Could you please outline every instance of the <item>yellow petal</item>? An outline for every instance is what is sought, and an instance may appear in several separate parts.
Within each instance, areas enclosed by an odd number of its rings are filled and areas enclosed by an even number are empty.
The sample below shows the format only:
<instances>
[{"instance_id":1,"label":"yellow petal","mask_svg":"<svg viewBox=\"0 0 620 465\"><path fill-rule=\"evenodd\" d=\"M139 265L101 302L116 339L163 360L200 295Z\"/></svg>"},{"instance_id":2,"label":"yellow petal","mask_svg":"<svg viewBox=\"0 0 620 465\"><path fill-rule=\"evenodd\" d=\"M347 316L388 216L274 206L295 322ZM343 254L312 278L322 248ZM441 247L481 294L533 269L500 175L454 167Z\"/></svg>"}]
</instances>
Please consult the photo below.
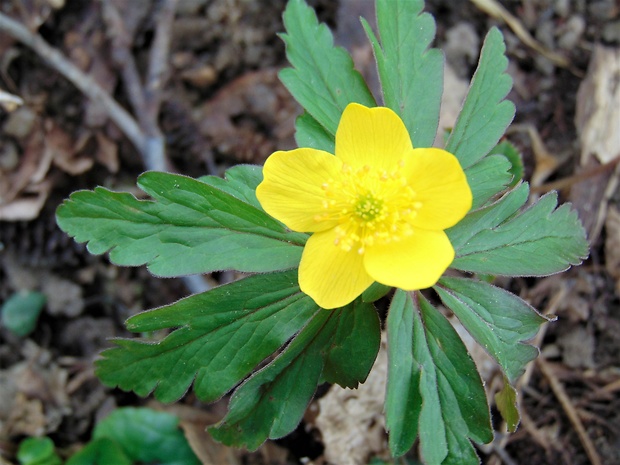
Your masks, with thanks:
<instances>
[{"instance_id":1,"label":"yellow petal","mask_svg":"<svg viewBox=\"0 0 620 465\"><path fill-rule=\"evenodd\" d=\"M412 144L407 129L398 115L389 108L383 107L370 108L353 103L347 106L344 111L336 133L336 156L346 164L354 168L359 168L367 166L391 172L412 148Z\"/></svg>"},{"instance_id":2,"label":"yellow petal","mask_svg":"<svg viewBox=\"0 0 620 465\"><path fill-rule=\"evenodd\" d=\"M399 241L395 241L385 244L377 244L367 248L364 258L364 264L369 275L375 280L383 284L409 290L425 289L434 285L452 262L454 258L454 250L446 234L442 231L435 231L415 230L413 234Z\"/></svg>"},{"instance_id":3,"label":"yellow petal","mask_svg":"<svg viewBox=\"0 0 620 465\"><path fill-rule=\"evenodd\" d=\"M313 149L303 148L290 151L279 151L272 154L267 160L263 169L264 180L258 185L256 192L257 198L266 212L285 224L290 229L301 232L314 232L333 228L336 224L335 220L317 221L316 217L326 212L325 207L326 195L322 185L332 178L336 178L341 175L342 162L331 154Z\"/></svg>"},{"instance_id":4,"label":"yellow petal","mask_svg":"<svg viewBox=\"0 0 620 465\"><path fill-rule=\"evenodd\" d=\"M472 207L472 194L464 172L455 156L445 150L434 148L424 148L422 149L414 149L406 160L404 170L410 186L416 193L416 201L420 202L421 206L412 224L416 227L429 230L443 230L453 226L463 218Z\"/></svg>"},{"instance_id":5,"label":"yellow petal","mask_svg":"<svg viewBox=\"0 0 620 465\"><path fill-rule=\"evenodd\" d=\"M331 309L341 307L351 302L373 283L373 279L366 273L363 264L363 257L354 250L347 252L333 244L336 237L334 230L330 230L313 234L306 243L302 256L299 271L299 283L302 291L312 297L319 306L326 309Z\"/></svg>"}]
</instances>

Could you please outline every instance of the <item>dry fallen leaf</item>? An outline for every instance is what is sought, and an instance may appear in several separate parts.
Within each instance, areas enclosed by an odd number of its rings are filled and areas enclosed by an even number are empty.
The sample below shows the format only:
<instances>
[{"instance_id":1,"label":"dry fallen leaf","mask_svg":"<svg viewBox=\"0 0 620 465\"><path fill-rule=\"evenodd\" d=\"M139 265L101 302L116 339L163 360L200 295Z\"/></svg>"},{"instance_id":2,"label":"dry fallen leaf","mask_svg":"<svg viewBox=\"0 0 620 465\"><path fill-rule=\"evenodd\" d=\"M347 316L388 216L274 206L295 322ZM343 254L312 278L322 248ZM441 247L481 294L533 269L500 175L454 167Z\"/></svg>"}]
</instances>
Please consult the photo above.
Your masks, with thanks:
<instances>
[{"instance_id":1,"label":"dry fallen leaf","mask_svg":"<svg viewBox=\"0 0 620 465\"><path fill-rule=\"evenodd\" d=\"M605 267L607 271L616 281L616 289L620 291L620 212L616 206L611 206L607 211L607 215L605 223L606 234L605 245Z\"/></svg>"},{"instance_id":2,"label":"dry fallen leaf","mask_svg":"<svg viewBox=\"0 0 620 465\"><path fill-rule=\"evenodd\" d=\"M370 456L382 456L389 457L387 450L387 436L384 429L383 404L385 396L387 369L387 358L386 339L384 335L380 350L374 365L365 383L359 386L358 390L344 389L337 385L333 385L327 394L318 401L320 412L316 419L316 426L321 433L325 448L324 455L328 462L340 465L362 465L367 463Z\"/></svg>"},{"instance_id":3,"label":"dry fallen leaf","mask_svg":"<svg viewBox=\"0 0 620 465\"><path fill-rule=\"evenodd\" d=\"M620 155L620 48L614 48L597 45L594 50L586 77L582 82L577 93L577 101L575 121L582 147L581 161L584 165L593 154L602 163L607 163Z\"/></svg>"},{"instance_id":4,"label":"dry fallen leaf","mask_svg":"<svg viewBox=\"0 0 620 465\"><path fill-rule=\"evenodd\" d=\"M587 75L578 89L575 122L581 145L581 168L585 170L594 168L602 163L610 163L620 155L620 83L617 78L620 74L620 49L596 45L588 68ZM607 214L608 201L615 191L618 184L618 170L617 165L615 172L589 179L575 185L571 192L570 199L578 210L588 234L591 243L595 243L599 236Z\"/></svg>"}]
</instances>

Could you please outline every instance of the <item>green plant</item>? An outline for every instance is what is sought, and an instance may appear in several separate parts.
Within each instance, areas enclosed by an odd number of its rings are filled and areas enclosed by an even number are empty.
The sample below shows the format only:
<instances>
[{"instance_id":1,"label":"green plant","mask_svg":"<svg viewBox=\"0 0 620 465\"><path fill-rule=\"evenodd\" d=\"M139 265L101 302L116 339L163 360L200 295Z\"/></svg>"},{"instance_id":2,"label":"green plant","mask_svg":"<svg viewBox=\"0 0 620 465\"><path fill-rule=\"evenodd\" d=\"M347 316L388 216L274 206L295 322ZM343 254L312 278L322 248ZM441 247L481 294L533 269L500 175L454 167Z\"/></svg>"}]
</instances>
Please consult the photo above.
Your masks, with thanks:
<instances>
[{"instance_id":1,"label":"green plant","mask_svg":"<svg viewBox=\"0 0 620 465\"><path fill-rule=\"evenodd\" d=\"M31 333L36 327L40 313L43 309L46 302L46 298L44 294L36 291L22 291L14 294L8 299L4 303L0 309L1 319L2 325L10 331L18 336L23 337Z\"/></svg>"},{"instance_id":2,"label":"green plant","mask_svg":"<svg viewBox=\"0 0 620 465\"><path fill-rule=\"evenodd\" d=\"M225 180L210 175L197 179L167 173L147 172L136 183L152 200L138 200L129 193L115 193L103 188L75 193L56 211L59 226L97 255L109 251L111 261L119 265L146 266L155 275L167 277L229 269L253 274L238 281L132 317L126 327L137 333L167 329L174 330L161 341L119 339L96 364L102 382L170 403L180 398L192 386L197 397L210 403L236 387L226 417L208 430L223 443L255 449L266 439L284 436L296 427L319 382L329 382L352 388L365 381L380 346L380 323L372 302L387 294L393 281L373 272L332 310L324 310L300 290L297 271L307 243L323 230L283 224L266 213L256 196L257 186L264 182L260 166L236 166L227 171ZM497 144L514 116L514 105L505 98L511 87L502 35L494 27L485 38L477 70L458 119L447 139L445 150L456 158L471 190L471 211L444 232L455 257L448 265L462 277L442 277L431 288L497 362L505 374L506 386L498 397L498 407L513 431L519 418L513 386L526 364L537 356L537 349L527 343L547 319L520 298L487 282L488 275L545 276L580 263L588 255L588 243L576 214L567 204L557 208L557 195L551 192L523 210L530 192L518 159L508 145ZM426 464L479 463L472 442L489 443L493 437L485 391L475 365L451 324L414 284L394 292L387 319L389 366L385 411L391 452L395 457L405 454L419 438L421 456ZM302 0L290 0L284 15L286 33L282 35L291 67L281 71L280 78L305 111L296 121L296 141L307 153L340 153L335 140L344 111L352 103L374 108L375 100L345 50L333 46L331 32ZM435 32L434 18L423 12L422 0L376 0L378 36L366 21L362 23L373 46L382 88L383 103L401 120L414 148L429 148L435 139L442 88L442 52L429 47ZM363 218L360 199L371 191L352 195L354 210L343 209L341 215L359 214L365 221L350 223L367 229L383 211L383 199L366 196L373 213ZM362 272L358 260L346 255L347 265L334 261L339 275ZM357 231L349 230L346 237L356 246L351 253L366 254ZM308 187L320 198L321 186ZM406 171L410 155L408 151L402 160Z\"/></svg>"},{"instance_id":3,"label":"green plant","mask_svg":"<svg viewBox=\"0 0 620 465\"><path fill-rule=\"evenodd\" d=\"M91 441L67 460L65 465L129 465L141 463L156 463L160 465L199 465L200 461L196 457L178 426L180 420L175 416L165 412L160 412L147 408L120 408L114 411L95 426ZM48 437L41 438L27 438L20 443L17 455L20 465L59 465L63 463L55 450L54 442Z\"/></svg>"}]
</instances>

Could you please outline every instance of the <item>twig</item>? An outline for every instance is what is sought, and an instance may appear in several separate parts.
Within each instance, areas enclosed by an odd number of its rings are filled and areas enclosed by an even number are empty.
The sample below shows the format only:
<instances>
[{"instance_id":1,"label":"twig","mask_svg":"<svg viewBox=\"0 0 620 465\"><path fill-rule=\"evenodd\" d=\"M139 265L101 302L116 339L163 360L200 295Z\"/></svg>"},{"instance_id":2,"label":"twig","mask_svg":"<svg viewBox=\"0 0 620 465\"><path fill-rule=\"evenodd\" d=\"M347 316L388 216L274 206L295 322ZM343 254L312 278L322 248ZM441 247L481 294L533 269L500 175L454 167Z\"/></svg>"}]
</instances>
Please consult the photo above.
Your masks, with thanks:
<instances>
[{"instance_id":1,"label":"twig","mask_svg":"<svg viewBox=\"0 0 620 465\"><path fill-rule=\"evenodd\" d=\"M522 42L542 55L558 66L569 69L572 73L579 77L583 77L583 73L574 67L567 58L560 54L548 49L536 40L523 25L519 19L512 14L496 0L469 0L478 8L492 17L505 22L519 38Z\"/></svg>"},{"instance_id":2,"label":"twig","mask_svg":"<svg viewBox=\"0 0 620 465\"><path fill-rule=\"evenodd\" d=\"M142 86L136 63L130 49L132 40L126 28L123 20L113 2L100 0L103 18L107 27L106 34L111 38L111 55L114 62L120 70L128 98L142 129L144 129L145 107L146 108Z\"/></svg>"},{"instance_id":3,"label":"twig","mask_svg":"<svg viewBox=\"0 0 620 465\"><path fill-rule=\"evenodd\" d=\"M157 18L156 28L154 41L150 50L149 63L145 84L146 113L151 121L156 122L161 102L161 94L168 71L167 65L170 46L172 22L174 18L178 0L163 0L163 4Z\"/></svg>"},{"instance_id":4,"label":"twig","mask_svg":"<svg viewBox=\"0 0 620 465\"><path fill-rule=\"evenodd\" d=\"M543 375L548 379L551 388L576 431L581 442L592 465L603 465L595 447L585 429L581 420L570 399L566 393L563 386L555 374L550 364L541 355L537 360L538 365Z\"/></svg>"},{"instance_id":5,"label":"twig","mask_svg":"<svg viewBox=\"0 0 620 465\"><path fill-rule=\"evenodd\" d=\"M178 0L162 0L163 4L157 19L154 42L150 50L149 63L144 91L145 107L145 124L144 129L148 137L150 163L164 163L164 138L159 128L158 119L161 101L161 96L168 69L168 58L170 46L171 30Z\"/></svg>"},{"instance_id":6,"label":"twig","mask_svg":"<svg viewBox=\"0 0 620 465\"><path fill-rule=\"evenodd\" d=\"M176 11L177 0L165 0L158 17L156 26L155 39L150 51L149 64L145 86L142 83L135 60L130 50L132 40L125 27L122 17L112 2L100 0L101 7L104 14L112 44L112 55L120 68L127 94L136 114L145 139L145 150L143 154L145 167L149 170L166 171L165 145L164 138L158 124L158 119L161 100L161 93L167 68L171 29L172 22Z\"/></svg>"},{"instance_id":7,"label":"twig","mask_svg":"<svg viewBox=\"0 0 620 465\"><path fill-rule=\"evenodd\" d=\"M78 68L60 52L51 46L39 35L31 31L23 25L0 12L0 32L4 32L33 50L50 66L68 80L88 98L102 106L110 118L126 136L142 156L146 169L165 171L165 166L163 154L163 137L158 127L154 134L146 134L133 117L121 106L93 79ZM170 24L165 24L172 21L177 0L167 0L161 16L156 35L169 34ZM185 277L184 281L191 292L197 293L207 291L211 286L199 276ZM162 48L156 52L152 51L151 56L166 62L169 46L164 39L158 39L153 48ZM140 96L131 104L140 108L147 107L143 102L144 96L141 89L135 95ZM153 67L153 74L162 77L165 73L165 63ZM160 91L162 85L160 80L158 85L153 85L154 90ZM159 107L159 103L151 110L157 114ZM150 117L156 122L157 115ZM158 96L156 101L161 102ZM144 126L148 126L144 121Z\"/></svg>"},{"instance_id":8,"label":"twig","mask_svg":"<svg viewBox=\"0 0 620 465\"><path fill-rule=\"evenodd\" d=\"M531 190L532 193L543 193L552 190L558 190L566 188L590 178L612 171L614 167L620 163L620 153L615 158L604 164L583 171L574 175L548 183L537 186L533 186Z\"/></svg>"},{"instance_id":9,"label":"twig","mask_svg":"<svg viewBox=\"0 0 620 465\"><path fill-rule=\"evenodd\" d=\"M26 27L0 12L0 31L5 33L24 44L35 52L50 66L66 78L86 96L103 107L112 121L118 126L141 154L143 154L147 144L143 134L135 119L89 76L85 74L61 53L50 45L39 35L30 31Z\"/></svg>"}]
</instances>

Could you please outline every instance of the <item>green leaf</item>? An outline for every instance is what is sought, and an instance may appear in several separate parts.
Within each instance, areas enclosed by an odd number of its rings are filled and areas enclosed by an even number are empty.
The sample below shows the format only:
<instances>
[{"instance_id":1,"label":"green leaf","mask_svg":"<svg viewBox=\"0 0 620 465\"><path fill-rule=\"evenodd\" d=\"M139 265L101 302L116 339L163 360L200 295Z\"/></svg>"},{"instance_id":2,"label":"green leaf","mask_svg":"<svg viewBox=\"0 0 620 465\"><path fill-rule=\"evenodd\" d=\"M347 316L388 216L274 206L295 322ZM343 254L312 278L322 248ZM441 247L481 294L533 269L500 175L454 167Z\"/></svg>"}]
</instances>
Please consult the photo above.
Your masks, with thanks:
<instances>
[{"instance_id":1,"label":"green leaf","mask_svg":"<svg viewBox=\"0 0 620 465\"><path fill-rule=\"evenodd\" d=\"M429 147L433 145L438 126L440 105L443 88L443 53L437 49L428 49L435 35L435 21L429 13L422 13L424 6L423 0L376 0L376 11L380 42L375 36L369 24L362 18L362 23L372 44L377 63L385 104L401 116L410 134L414 147Z\"/></svg>"},{"instance_id":2,"label":"green leaf","mask_svg":"<svg viewBox=\"0 0 620 465\"><path fill-rule=\"evenodd\" d=\"M236 165L226 170L225 174L225 178L211 175L201 177L197 179L231 195L244 202L248 203L260 210L262 209L255 192L257 187L263 179L262 166L254 165Z\"/></svg>"},{"instance_id":3,"label":"green leaf","mask_svg":"<svg viewBox=\"0 0 620 465\"><path fill-rule=\"evenodd\" d=\"M39 316L45 305L46 301L45 295L36 291L20 291L10 296L0 308L1 320L3 326L16 335L22 337L26 336L32 332L36 327Z\"/></svg>"},{"instance_id":4,"label":"green leaf","mask_svg":"<svg viewBox=\"0 0 620 465\"><path fill-rule=\"evenodd\" d=\"M280 70L279 77L292 95L302 106L330 135L334 136L344 108L353 101L370 107L377 105L361 75L353 67L353 61L347 52L341 47L334 47L331 31L325 24L319 24L315 12L302 0L290 0L283 15L284 24L287 32L280 35L286 46L286 57L293 67Z\"/></svg>"},{"instance_id":5,"label":"green leaf","mask_svg":"<svg viewBox=\"0 0 620 465\"><path fill-rule=\"evenodd\" d=\"M147 408L122 408L114 411L95 426L93 434L94 439L108 438L117 443L131 460L146 463L156 462L161 465L200 465L200 462L191 449L178 425L179 421L177 417L166 412L160 412Z\"/></svg>"},{"instance_id":6,"label":"green leaf","mask_svg":"<svg viewBox=\"0 0 620 465\"><path fill-rule=\"evenodd\" d=\"M307 147L325 151L334 154L335 152L335 143L334 136L326 131L324 127L319 124L310 114L304 113L297 118L295 124L296 130L295 137L298 147Z\"/></svg>"},{"instance_id":7,"label":"green leaf","mask_svg":"<svg viewBox=\"0 0 620 465\"><path fill-rule=\"evenodd\" d=\"M32 437L21 440L17 453L17 458L21 465L61 465L62 463L60 457L56 454L54 442L48 437Z\"/></svg>"},{"instance_id":8,"label":"green leaf","mask_svg":"<svg viewBox=\"0 0 620 465\"><path fill-rule=\"evenodd\" d=\"M375 281L373 284L362 293L362 300L365 302L374 302L387 295L393 288L390 286L384 285Z\"/></svg>"},{"instance_id":9,"label":"green leaf","mask_svg":"<svg viewBox=\"0 0 620 465\"><path fill-rule=\"evenodd\" d=\"M355 301L349 310L340 312L338 327L328 353L322 377L326 381L330 383L336 383L343 387L354 389L366 380L375 360L380 346L381 334L380 322L376 311L373 305L363 302Z\"/></svg>"},{"instance_id":10,"label":"green leaf","mask_svg":"<svg viewBox=\"0 0 620 465\"><path fill-rule=\"evenodd\" d=\"M119 346L102 352L103 358L97 361L97 374L106 385L117 386L144 396L154 391L155 397L164 402L172 402L181 397L193 382L196 395L202 400L215 401L251 373L253 369L294 335L318 310L316 304L298 289L296 270L286 272L253 276L181 300L173 304L136 315L128 320L127 328L135 332L146 332L169 328L178 328L158 343L122 339L114 341Z\"/></svg>"},{"instance_id":11,"label":"green leaf","mask_svg":"<svg viewBox=\"0 0 620 465\"><path fill-rule=\"evenodd\" d=\"M478 209L484 205L496 195L505 190L510 183L514 176L510 172L511 164L504 156L498 155L489 155L468 168L465 171L468 183L472 191L473 199L472 210Z\"/></svg>"},{"instance_id":12,"label":"green leaf","mask_svg":"<svg viewBox=\"0 0 620 465\"><path fill-rule=\"evenodd\" d=\"M202 273L225 269L252 272L274 271L298 266L306 235L287 231L282 225L255 206L209 184L183 176L156 172L148 172L139 177L138 186L157 201L138 200L128 193L116 193L100 187L92 191L78 191L57 209L57 221L61 229L73 236L77 242L88 242L88 250L94 254L101 254L109 250L111 262L119 265L134 266L146 264L153 274L165 277Z\"/></svg>"},{"instance_id":13,"label":"green leaf","mask_svg":"<svg viewBox=\"0 0 620 465\"><path fill-rule=\"evenodd\" d=\"M457 257L452 264L453 268L471 272L515 276L544 276L566 270L571 265L580 264L588 254L588 243L582 226L575 211L571 210L570 204L565 204L556 209L557 201L557 192L551 192L540 199L526 210L491 229L483 229L458 248Z\"/></svg>"},{"instance_id":14,"label":"green leaf","mask_svg":"<svg viewBox=\"0 0 620 465\"><path fill-rule=\"evenodd\" d=\"M482 50L480 60L462 109L446 144L446 150L457 156L463 168L467 168L486 155L497 143L514 117L515 108L513 103L505 99L512 86L512 78L505 73L508 63L505 53L505 46L501 32L494 26L486 36Z\"/></svg>"},{"instance_id":15,"label":"green leaf","mask_svg":"<svg viewBox=\"0 0 620 465\"><path fill-rule=\"evenodd\" d=\"M400 455L410 448L417 432L419 436L421 453L426 464L478 464L479 460L469 440L486 443L491 441L493 436L490 420L490 415L482 382L473 361L451 324L420 295L416 294L420 302L416 305L410 296L403 296L404 291L398 289L388 315L388 382L386 402L386 421L390 434L390 446L392 454Z\"/></svg>"},{"instance_id":16,"label":"green leaf","mask_svg":"<svg viewBox=\"0 0 620 465\"><path fill-rule=\"evenodd\" d=\"M71 457L66 463L66 465L133 465L132 460L128 458L121 447L115 441L108 438L100 438L90 442L83 448Z\"/></svg>"},{"instance_id":17,"label":"green leaf","mask_svg":"<svg viewBox=\"0 0 620 465\"><path fill-rule=\"evenodd\" d=\"M364 380L377 352L376 336L371 336L370 348L355 348L355 354L364 358L366 362L358 363L357 367L344 363L342 359L345 350L372 332L369 328L379 329L373 321L368 304L355 303L337 310L320 310L278 357L266 367L256 373L240 386L231 398L228 414L222 421L208 430L215 439L229 445L255 450L268 438L275 439L290 433L298 425L322 375L325 365L330 365L328 376L338 382L345 380L352 385ZM354 370L343 378L344 373L337 370L346 368ZM349 338L345 337L347 330L357 333ZM360 317L349 313L359 311L365 315ZM352 320L356 320L352 329L350 325ZM358 380L349 378L358 375ZM335 349L335 355L330 354Z\"/></svg>"},{"instance_id":18,"label":"green leaf","mask_svg":"<svg viewBox=\"0 0 620 465\"><path fill-rule=\"evenodd\" d=\"M490 155L497 154L503 155L510 162L511 166L509 171L513 177L509 187L513 187L519 183L524 178L524 167L522 157L520 152L513 144L506 140L499 143L496 147L491 150Z\"/></svg>"},{"instance_id":19,"label":"green leaf","mask_svg":"<svg viewBox=\"0 0 620 465\"><path fill-rule=\"evenodd\" d=\"M517 399L517 392L515 388L509 384L508 380L504 379L504 385L501 391L497 392L494 397L496 405L507 425L507 430L512 433L515 432L520 421L520 416Z\"/></svg>"},{"instance_id":20,"label":"green leaf","mask_svg":"<svg viewBox=\"0 0 620 465\"><path fill-rule=\"evenodd\" d=\"M535 347L523 343L534 337L541 325L549 320L520 298L511 293L487 283L470 279L444 277L440 281L440 285L435 287L444 304L453 311L467 330L482 347L499 363L509 380L513 383L522 374L527 363L537 357L538 351Z\"/></svg>"},{"instance_id":21,"label":"green leaf","mask_svg":"<svg viewBox=\"0 0 620 465\"><path fill-rule=\"evenodd\" d=\"M519 208L524 205L528 198L529 192L529 187L525 182L509 192L492 204L476 211L471 212L459 223L446 231L452 244L456 251L458 257L462 248L477 234L485 230L494 228L518 212Z\"/></svg>"},{"instance_id":22,"label":"green leaf","mask_svg":"<svg viewBox=\"0 0 620 465\"><path fill-rule=\"evenodd\" d=\"M393 456L398 457L406 453L412 446L417 436L420 413L422 406L422 399L420 391L421 367L414 357L413 349L414 311L411 295L401 290L397 290L391 302L387 319L388 351L388 373L385 406L385 414L386 428L389 433L389 447ZM445 451L445 446L443 441L437 445Z\"/></svg>"},{"instance_id":23,"label":"green leaf","mask_svg":"<svg viewBox=\"0 0 620 465\"><path fill-rule=\"evenodd\" d=\"M479 460L468 438L481 443L489 443L493 438L489 410L483 385L474 363L453 327L424 297L419 294L419 316L414 315L414 337L413 346L414 356L422 368L420 388L423 401L419 426L422 457L439 457L434 450L435 433L439 434L438 438L445 437L447 442L447 456L437 463L477 464ZM434 460L427 460L431 465Z\"/></svg>"}]
</instances>

